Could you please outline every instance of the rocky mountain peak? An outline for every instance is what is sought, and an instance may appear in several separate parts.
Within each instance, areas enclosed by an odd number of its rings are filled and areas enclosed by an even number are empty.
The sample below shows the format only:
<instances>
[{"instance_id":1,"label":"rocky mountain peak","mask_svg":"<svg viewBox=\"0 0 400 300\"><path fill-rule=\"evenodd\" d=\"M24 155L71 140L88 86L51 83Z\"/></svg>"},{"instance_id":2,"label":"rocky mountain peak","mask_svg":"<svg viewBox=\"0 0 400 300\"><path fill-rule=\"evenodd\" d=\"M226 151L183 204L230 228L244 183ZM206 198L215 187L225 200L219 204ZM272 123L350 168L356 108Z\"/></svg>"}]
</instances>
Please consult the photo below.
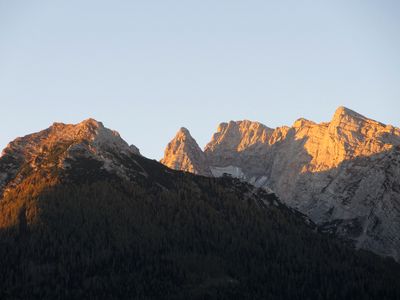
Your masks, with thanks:
<instances>
[{"instance_id":1,"label":"rocky mountain peak","mask_svg":"<svg viewBox=\"0 0 400 300\"><path fill-rule=\"evenodd\" d=\"M306 214L315 222L339 233L343 236L357 241L357 245L383 255L390 255L400 259L400 222L394 211L400 211L398 200L400 196L400 158L397 150L400 144L400 129L390 125L386 125L366 117L348 108L342 106L337 108L330 122L317 123L301 118L295 121L291 127L285 126L272 129L260 123L246 120L221 123L204 150L206 156L205 165L201 166L197 165L196 169L209 168L214 176L230 175L273 191L287 204ZM177 162L174 169L183 169Z\"/></svg>"},{"instance_id":2,"label":"rocky mountain peak","mask_svg":"<svg viewBox=\"0 0 400 300\"><path fill-rule=\"evenodd\" d=\"M337 109L328 127L329 140L331 149L335 148L338 155L343 158L341 160L354 158L360 156L368 156L382 152L391 149L393 145L398 145L400 142L400 130L390 125L387 125L366 117L360 114L342 106Z\"/></svg>"},{"instance_id":3,"label":"rocky mountain peak","mask_svg":"<svg viewBox=\"0 0 400 300\"><path fill-rule=\"evenodd\" d=\"M5 151L9 148L11 150L24 150L25 154L32 154L32 155L44 147L47 148L59 143L74 145L87 145L91 151L99 151L107 149L109 150L113 149L120 152L127 153L132 152L132 148L122 139L118 132L107 128L102 123L91 118L89 118L77 124L73 124L55 123L47 129L42 131L19 138L10 143L9 147L6 148Z\"/></svg>"},{"instance_id":4,"label":"rocky mountain peak","mask_svg":"<svg viewBox=\"0 0 400 300\"><path fill-rule=\"evenodd\" d=\"M191 135L188 129L184 127L181 127L176 134L174 138L174 141L178 144L184 144L184 146L187 146L190 147L195 145L193 144L197 145L197 143Z\"/></svg>"},{"instance_id":5,"label":"rocky mountain peak","mask_svg":"<svg viewBox=\"0 0 400 300\"><path fill-rule=\"evenodd\" d=\"M103 123L96 120L92 118L88 118L88 119L83 120L80 124L88 126L97 127L97 128L100 127L104 127Z\"/></svg>"},{"instance_id":6,"label":"rocky mountain peak","mask_svg":"<svg viewBox=\"0 0 400 300\"><path fill-rule=\"evenodd\" d=\"M68 169L70 163L80 158L88 159L102 163L105 169L117 171L122 175L123 173L118 166L118 161L123 156L129 156L133 154L139 154L139 150L134 146L129 146L120 136L118 132L104 127L102 123L92 119L88 119L76 124L53 123L49 128L42 131L17 138L8 144L0 158L0 168L3 172L0 175L0 194L3 187L14 180L21 181L30 171L41 170Z\"/></svg>"},{"instance_id":7,"label":"rocky mountain peak","mask_svg":"<svg viewBox=\"0 0 400 300\"><path fill-rule=\"evenodd\" d=\"M185 127L181 127L171 142L167 146L165 150L164 156L160 163L162 163L170 168L189 172L197 174L207 175L211 175L206 158L204 154L201 149L191 135L189 131Z\"/></svg>"},{"instance_id":8,"label":"rocky mountain peak","mask_svg":"<svg viewBox=\"0 0 400 300\"><path fill-rule=\"evenodd\" d=\"M330 122L330 127L346 127L355 131L367 126L368 127L372 127L381 128L386 127L386 125L358 113L350 109L343 106L339 106L336 110Z\"/></svg>"},{"instance_id":9,"label":"rocky mountain peak","mask_svg":"<svg viewBox=\"0 0 400 300\"><path fill-rule=\"evenodd\" d=\"M292 127L295 128L299 128L307 126L315 125L316 123L312 121L308 120L304 118L300 118L298 119L294 122Z\"/></svg>"},{"instance_id":10,"label":"rocky mountain peak","mask_svg":"<svg viewBox=\"0 0 400 300\"><path fill-rule=\"evenodd\" d=\"M340 118L346 116L355 118L359 118L366 119L364 116L344 106L339 106L335 111L333 118L334 119Z\"/></svg>"},{"instance_id":11,"label":"rocky mountain peak","mask_svg":"<svg viewBox=\"0 0 400 300\"><path fill-rule=\"evenodd\" d=\"M186 136L191 137L191 135L188 129L184 127L181 127L178 132L178 134L181 134Z\"/></svg>"},{"instance_id":12,"label":"rocky mountain peak","mask_svg":"<svg viewBox=\"0 0 400 300\"><path fill-rule=\"evenodd\" d=\"M247 120L242 121L231 121L228 123L221 123L218 127L217 132L213 136L210 142L205 147L204 153L224 151L228 150L231 151L242 151L249 147L259 144L265 143L271 136L274 130L261 123Z\"/></svg>"}]
</instances>

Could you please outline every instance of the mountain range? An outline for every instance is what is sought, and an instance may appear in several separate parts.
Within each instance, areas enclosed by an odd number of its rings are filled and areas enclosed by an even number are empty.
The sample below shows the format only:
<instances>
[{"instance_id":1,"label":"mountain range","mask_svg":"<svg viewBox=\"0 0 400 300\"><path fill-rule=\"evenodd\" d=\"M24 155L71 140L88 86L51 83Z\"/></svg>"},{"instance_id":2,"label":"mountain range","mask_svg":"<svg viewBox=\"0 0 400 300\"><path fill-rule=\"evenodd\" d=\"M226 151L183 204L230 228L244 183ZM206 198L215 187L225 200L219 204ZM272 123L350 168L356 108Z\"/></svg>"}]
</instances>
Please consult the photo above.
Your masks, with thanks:
<instances>
[{"instance_id":1,"label":"mountain range","mask_svg":"<svg viewBox=\"0 0 400 300\"><path fill-rule=\"evenodd\" d=\"M116 131L108 129L95 119L88 119L78 124L55 123L47 129L14 140L4 149L0 158L0 283L0 299L398 299L400 295L400 266L392 260L361 249L366 242L356 249L340 231L352 227L342 219L327 219L328 225L313 215L324 211L318 202L315 207L301 204L312 192L307 184L302 189L288 190L305 182L302 174L314 180L312 168L319 168L322 183L331 168L339 169L348 159L348 148L332 147L316 137L308 139L303 137L319 131L321 139L331 124L316 124L303 120L296 122L299 127L270 129L261 124L247 121L224 123L203 152L186 129L182 128L173 142L169 144L163 163L188 172L174 170L141 155L137 147L126 143ZM338 129L332 137L343 141L353 137L354 123L362 124L357 140L365 143L366 149L356 148L353 155L364 159L350 165L356 171L353 176L341 177L327 190L349 200L349 208L356 194L335 190L344 179L363 176L365 167L374 172L382 171L387 176L396 170L396 144L399 129L374 122L343 108L334 115L346 121L353 120L346 130ZM313 160L302 150L324 145L330 150L321 155L329 156L331 151L336 151L338 157L330 163L322 163L322 156ZM388 221L396 227L395 210L371 209L374 213L386 212L375 228L385 228L384 233L389 232ZM384 186L385 199L368 199L395 205L395 173L391 174L392 181ZM394 249L396 238L392 244L384 239L382 249ZM375 179L373 188L378 189L379 177ZM378 157L370 153L381 148ZM304 167L305 172L291 173ZM321 197L321 202L328 203L329 199ZM365 134L372 141L363 141ZM338 211L343 201L336 204ZM280 183L283 190L276 189Z\"/></svg>"},{"instance_id":2,"label":"mountain range","mask_svg":"<svg viewBox=\"0 0 400 300\"><path fill-rule=\"evenodd\" d=\"M283 203L305 214L323 230L352 241L359 248L363 248L384 256L391 256L398 260L400 256L400 129L390 125L386 125L366 117L345 107L339 107L329 122L317 123L303 118L296 120L292 126L284 126L272 129L260 123L246 120L221 123L204 150L199 147L186 128L181 128L175 137L167 146L162 163L171 168L202 175L221 177L224 173L275 193Z\"/></svg>"}]
</instances>

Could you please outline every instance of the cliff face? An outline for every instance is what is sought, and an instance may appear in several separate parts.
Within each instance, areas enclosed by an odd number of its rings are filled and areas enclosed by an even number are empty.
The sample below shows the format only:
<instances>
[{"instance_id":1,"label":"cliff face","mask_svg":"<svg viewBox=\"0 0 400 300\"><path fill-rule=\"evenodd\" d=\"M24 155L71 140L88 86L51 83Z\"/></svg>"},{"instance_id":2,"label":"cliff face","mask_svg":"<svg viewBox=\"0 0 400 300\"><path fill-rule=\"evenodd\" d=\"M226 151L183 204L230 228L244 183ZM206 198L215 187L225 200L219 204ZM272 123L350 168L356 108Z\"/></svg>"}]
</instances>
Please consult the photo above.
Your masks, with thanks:
<instances>
[{"instance_id":1,"label":"cliff face","mask_svg":"<svg viewBox=\"0 0 400 300\"><path fill-rule=\"evenodd\" d=\"M211 176L211 174L205 155L197 143L192 137L187 129L182 127L177 133L173 140L170 142L165 150L164 158L161 161L161 163L173 169L209 176Z\"/></svg>"},{"instance_id":2,"label":"cliff face","mask_svg":"<svg viewBox=\"0 0 400 300\"><path fill-rule=\"evenodd\" d=\"M228 161L237 158L237 155L249 149L252 149L256 151L264 145L267 144L273 132L273 129L267 127L261 123L245 120L243 121L231 121L228 123L221 123L218 128L216 133L213 136L210 142L205 146L205 152L211 164L218 164L224 160Z\"/></svg>"},{"instance_id":3,"label":"cliff face","mask_svg":"<svg viewBox=\"0 0 400 300\"><path fill-rule=\"evenodd\" d=\"M291 127L283 126L273 130L259 123L249 121L222 123L204 150L207 164L215 177L227 173L258 186L273 190L285 203L306 214L324 229L353 240L360 247L368 249L380 254L400 258L400 135L400 129L374 121L344 107L339 107L330 122L317 124L311 121L299 118Z\"/></svg>"}]
</instances>

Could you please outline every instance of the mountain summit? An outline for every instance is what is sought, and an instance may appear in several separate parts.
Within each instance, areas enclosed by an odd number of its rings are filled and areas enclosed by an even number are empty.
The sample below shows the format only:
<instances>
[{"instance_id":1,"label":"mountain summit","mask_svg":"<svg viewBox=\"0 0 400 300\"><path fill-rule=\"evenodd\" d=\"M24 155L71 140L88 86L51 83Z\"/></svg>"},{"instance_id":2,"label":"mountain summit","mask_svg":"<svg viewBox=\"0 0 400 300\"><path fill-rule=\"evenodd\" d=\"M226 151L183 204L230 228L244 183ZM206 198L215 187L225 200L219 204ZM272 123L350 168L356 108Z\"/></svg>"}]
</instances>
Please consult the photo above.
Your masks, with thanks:
<instances>
[{"instance_id":1,"label":"mountain summit","mask_svg":"<svg viewBox=\"0 0 400 300\"><path fill-rule=\"evenodd\" d=\"M202 175L201 170L209 168L214 176L220 176L225 173L273 191L288 205L307 215L322 228L351 240L359 247L371 250L379 254L400 258L400 221L397 211L400 211L400 138L400 129L395 127L378 122L342 106L335 111L331 121L318 124L302 118L296 120L292 126L284 126L273 129L257 122L245 121L231 121L227 123L221 123L204 150L207 164L194 171ZM181 169L178 162L172 168ZM167 151L163 161L169 160Z\"/></svg>"},{"instance_id":2,"label":"mountain summit","mask_svg":"<svg viewBox=\"0 0 400 300\"><path fill-rule=\"evenodd\" d=\"M88 162L101 164L103 169L115 173L117 176L128 177L129 170L123 168L121 163L124 157L134 154L139 155L139 150L134 146L129 146L120 136L118 132L105 128L102 123L92 119L87 119L75 125L71 124L55 123L47 129L33 134L18 138L8 144L6 148L4 149L0 158L0 195L7 192L10 189L35 177L39 171L50 180L58 181L60 172L54 170L62 170L66 172L71 169L73 165L81 163L83 159Z\"/></svg>"},{"instance_id":3,"label":"mountain summit","mask_svg":"<svg viewBox=\"0 0 400 300\"><path fill-rule=\"evenodd\" d=\"M199 174L209 176L211 175L205 155L200 148L197 143L193 138L190 133L186 128L182 127L177 133L173 140L168 144L165 150L164 159L160 162L173 169L178 169L184 171L190 172L195 174Z\"/></svg>"}]
</instances>

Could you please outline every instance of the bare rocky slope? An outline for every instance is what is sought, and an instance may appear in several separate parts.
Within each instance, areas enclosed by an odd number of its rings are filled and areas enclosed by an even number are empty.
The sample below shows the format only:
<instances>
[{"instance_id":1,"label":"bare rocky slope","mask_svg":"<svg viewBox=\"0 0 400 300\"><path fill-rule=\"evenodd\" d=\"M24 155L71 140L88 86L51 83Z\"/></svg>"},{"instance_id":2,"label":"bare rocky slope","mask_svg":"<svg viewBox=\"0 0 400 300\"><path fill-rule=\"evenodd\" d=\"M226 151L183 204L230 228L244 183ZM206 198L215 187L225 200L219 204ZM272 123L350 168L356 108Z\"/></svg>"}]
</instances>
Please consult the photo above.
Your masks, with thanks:
<instances>
[{"instance_id":1,"label":"bare rocky slope","mask_svg":"<svg viewBox=\"0 0 400 300\"><path fill-rule=\"evenodd\" d=\"M354 241L357 247L364 248L384 256L392 256L398 260L400 256L400 129L375 121L344 107L338 107L331 121L318 124L302 118L295 121L291 127L285 126L272 129L257 122L245 121L232 121L220 124L217 131L204 149L205 160L191 161L193 170L187 170L198 174L209 175L205 170L210 170L213 175L218 177L226 173L275 192L283 202L307 215L323 229ZM162 162L173 169L184 169L175 157L189 157L194 156L181 145L180 150L174 155L166 151ZM196 157L202 156L197 149Z\"/></svg>"},{"instance_id":2,"label":"bare rocky slope","mask_svg":"<svg viewBox=\"0 0 400 300\"><path fill-rule=\"evenodd\" d=\"M205 155L197 143L190 134L190 133L186 128L182 127L177 133L173 140L168 144L166 149L164 159L160 162L171 168L189 172L196 174L200 174L204 175L211 176L211 172L206 161Z\"/></svg>"}]
</instances>

